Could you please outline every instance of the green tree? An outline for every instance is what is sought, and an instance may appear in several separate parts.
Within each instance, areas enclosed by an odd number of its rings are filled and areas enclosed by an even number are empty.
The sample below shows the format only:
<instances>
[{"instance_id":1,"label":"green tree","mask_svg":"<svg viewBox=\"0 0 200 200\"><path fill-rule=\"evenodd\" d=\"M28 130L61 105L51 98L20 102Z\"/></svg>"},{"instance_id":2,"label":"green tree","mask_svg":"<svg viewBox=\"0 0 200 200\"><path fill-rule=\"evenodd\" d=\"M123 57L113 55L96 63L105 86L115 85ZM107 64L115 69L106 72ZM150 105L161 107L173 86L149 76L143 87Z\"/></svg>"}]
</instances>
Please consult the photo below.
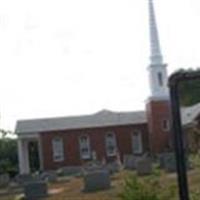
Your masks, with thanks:
<instances>
[{"instance_id":1,"label":"green tree","mask_svg":"<svg viewBox=\"0 0 200 200\"><path fill-rule=\"evenodd\" d=\"M200 80L198 79L195 80L187 81L182 82L179 87L180 102L182 106L190 106L200 102Z\"/></svg>"},{"instance_id":2,"label":"green tree","mask_svg":"<svg viewBox=\"0 0 200 200\"><path fill-rule=\"evenodd\" d=\"M0 140L0 173L8 173L12 176L14 176L18 171L18 164L17 147L17 141L15 138L7 137L7 136L11 134L14 135L14 133L13 132L1 129L0 130L1 135Z\"/></svg>"}]
</instances>

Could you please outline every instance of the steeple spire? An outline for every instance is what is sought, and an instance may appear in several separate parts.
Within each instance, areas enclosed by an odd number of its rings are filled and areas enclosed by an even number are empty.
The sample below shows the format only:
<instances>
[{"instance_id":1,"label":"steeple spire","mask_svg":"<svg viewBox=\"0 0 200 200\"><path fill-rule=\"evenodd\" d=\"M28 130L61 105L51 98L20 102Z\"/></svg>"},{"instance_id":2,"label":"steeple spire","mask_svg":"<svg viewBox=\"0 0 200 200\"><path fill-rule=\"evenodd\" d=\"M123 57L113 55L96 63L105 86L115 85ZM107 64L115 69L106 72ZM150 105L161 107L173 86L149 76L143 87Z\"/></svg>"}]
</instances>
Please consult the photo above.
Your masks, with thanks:
<instances>
[{"instance_id":1,"label":"steeple spire","mask_svg":"<svg viewBox=\"0 0 200 200\"><path fill-rule=\"evenodd\" d=\"M150 36L150 51L151 49L150 61L151 61L148 69L149 71L150 88L151 92L151 98L156 99L166 99L169 97L169 93L167 83L168 80L166 64L163 63L163 59L160 46L158 32L156 21L156 19L154 9L153 0L148 0L149 2L149 16Z\"/></svg>"},{"instance_id":2,"label":"steeple spire","mask_svg":"<svg viewBox=\"0 0 200 200\"><path fill-rule=\"evenodd\" d=\"M150 46L151 54L150 58L151 62L152 65L157 64L161 64L163 63L163 59L162 57L160 45L158 32L156 20L154 9L153 0L149 0L149 15L150 33Z\"/></svg>"}]
</instances>

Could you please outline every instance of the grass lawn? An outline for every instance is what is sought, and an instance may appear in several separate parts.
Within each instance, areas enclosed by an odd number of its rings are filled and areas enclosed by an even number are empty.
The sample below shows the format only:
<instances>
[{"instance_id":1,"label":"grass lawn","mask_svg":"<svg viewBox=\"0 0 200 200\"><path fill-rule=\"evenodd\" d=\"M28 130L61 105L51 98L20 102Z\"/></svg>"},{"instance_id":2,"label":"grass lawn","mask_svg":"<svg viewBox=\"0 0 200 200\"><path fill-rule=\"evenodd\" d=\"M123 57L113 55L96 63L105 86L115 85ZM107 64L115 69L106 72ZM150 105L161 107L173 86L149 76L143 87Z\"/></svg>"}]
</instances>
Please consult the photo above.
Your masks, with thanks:
<instances>
[{"instance_id":1,"label":"grass lawn","mask_svg":"<svg viewBox=\"0 0 200 200\"><path fill-rule=\"evenodd\" d=\"M3 200L15 200L15 195L10 195L6 196L1 196L0 199Z\"/></svg>"},{"instance_id":2,"label":"grass lawn","mask_svg":"<svg viewBox=\"0 0 200 200\"><path fill-rule=\"evenodd\" d=\"M84 189L83 180L80 178L74 178L70 181L65 183L56 183L49 186L50 190L52 188L62 188L63 190L60 194L56 194L51 196L46 199L51 200L60 200L64 199L71 200L116 200L120 199L118 197L119 192L122 190L123 182L123 178L127 175L127 171L123 171L111 177L112 183L111 187L110 189L96 192L88 193L82 192L83 187Z\"/></svg>"},{"instance_id":3,"label":"grass lawn","mask_svg":"<svg viewBox=\"0 0 200 200\"><path fill-rule=\"evenodd\" d=\"M111 177L112 183L111 189L90 193L86 193L82 192L83 186L83 182L82 178L73 178L69 181L53 183L49 185L49 190L52 194L47 198L44 200L119 200L118 194L122 191L125 177L130 176L130 175L135 172L125 171L125 170L118 173L116 174ZM176 174L174 173L168 174L164 172L161 172L160 178L160 182L161 182L163 187L163 191L170 186L173 185L173 187L176 191L176 192L178 196L177 183ZM199 190L200 180L200 170L198 169L190 171L188 175L189 179L190 190L194 191L195 190ZM1 196L0 199L3 200L12 200L16 199L16 195L9 195L7 196ZM177 196L176 198L175 196L174 200L178 200ZM143 178L141 177L141 179L145 179Z\"/></svg>"}]
</instances>

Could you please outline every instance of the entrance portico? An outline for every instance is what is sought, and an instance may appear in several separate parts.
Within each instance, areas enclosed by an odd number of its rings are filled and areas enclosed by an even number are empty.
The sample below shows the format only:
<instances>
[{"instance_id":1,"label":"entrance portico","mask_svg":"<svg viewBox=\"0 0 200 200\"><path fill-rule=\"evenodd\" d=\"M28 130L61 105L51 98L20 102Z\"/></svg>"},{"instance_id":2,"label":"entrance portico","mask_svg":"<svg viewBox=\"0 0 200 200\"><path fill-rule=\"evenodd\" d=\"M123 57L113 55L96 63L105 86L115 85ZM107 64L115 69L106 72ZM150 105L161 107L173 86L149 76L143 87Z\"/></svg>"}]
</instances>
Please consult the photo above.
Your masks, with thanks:
<instances>
[{"instance_id":1,"label":"entrance portico","mask_svg":"<svg viewBox=\"0 0 200 200\"><path fill-rule=\"evenodd\" d=\"M41 171L43 168L42 154L42 150L41 145L40 138L39 134L35 133L36 134L28 134L18 135L18 151L19 169L19 173L22 174L27 174L31 173L30 165L30 161L29 144L32 142L36 142L37 144L38 149L38 153L39 159L38 157L40 169Z\"/></svg>"}]
</instances>

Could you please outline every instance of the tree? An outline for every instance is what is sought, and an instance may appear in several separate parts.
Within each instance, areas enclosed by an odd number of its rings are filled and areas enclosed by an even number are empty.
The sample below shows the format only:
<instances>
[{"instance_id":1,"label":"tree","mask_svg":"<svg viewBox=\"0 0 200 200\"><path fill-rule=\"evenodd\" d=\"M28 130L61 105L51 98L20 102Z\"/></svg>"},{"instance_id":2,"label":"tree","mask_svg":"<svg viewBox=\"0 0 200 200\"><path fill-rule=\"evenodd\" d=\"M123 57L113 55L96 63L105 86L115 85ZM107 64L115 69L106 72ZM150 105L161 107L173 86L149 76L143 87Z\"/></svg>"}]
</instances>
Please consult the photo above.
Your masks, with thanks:
<instances>
[{"instance_id":1,"label":"tree","mask_svg":"<svg viewBox=\"0 0 200 200\"><path fill-rule=\"evenodd\" d=\"M183 106L190 106L200 102L200 80L198 79L195 80L187 81L182 82L179 87L180 103Z\"/></svg>"},{"instance_id":2,"label":"tree","mask_svg":"<svg viewBox=\"0 0 200 200\"><path fill-rule=\"evenodd\" d=\"M2 136L4 138L9 135L14 135L14 133L12 131L8 130L0 129L0 133Z\"/></svg>"},{"instance_id":3,"label":"tree","mask_svg":"<svg viewBox=\"0 0 200 200\"><path fill-rule=\"evenodd\" d=\"M17 147L17 141L15 138L7 137L9 134L14 135L14 133L13 132L2 129L0 129L1 136L0 141L0 173L8 173L11 175L9 176L14 176L17 174L18 170L18 164Z\"/></svg>"}]
</instances>

